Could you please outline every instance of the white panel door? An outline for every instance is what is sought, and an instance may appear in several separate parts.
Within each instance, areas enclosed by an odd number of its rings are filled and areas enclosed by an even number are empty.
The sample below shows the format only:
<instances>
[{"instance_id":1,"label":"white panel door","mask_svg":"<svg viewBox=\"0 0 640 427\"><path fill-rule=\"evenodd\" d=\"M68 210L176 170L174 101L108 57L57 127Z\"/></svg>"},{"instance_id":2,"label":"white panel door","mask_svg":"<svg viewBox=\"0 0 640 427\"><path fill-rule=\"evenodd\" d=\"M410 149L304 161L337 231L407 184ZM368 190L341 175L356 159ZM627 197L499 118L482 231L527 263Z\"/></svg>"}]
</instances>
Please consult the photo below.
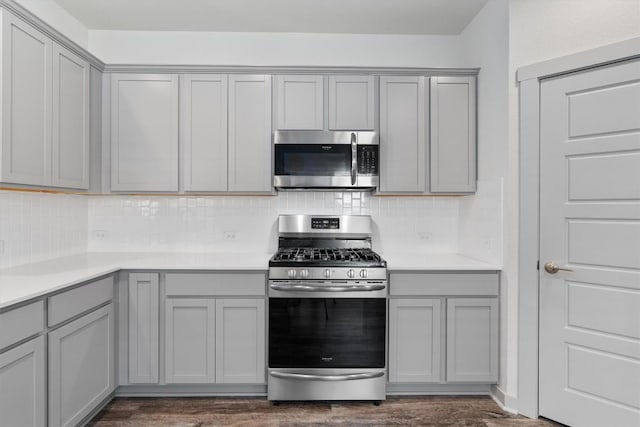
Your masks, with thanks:
<instances>
[{"instance_id":1,"label":"white panel door","mask_svg":"<svg viewBox=\"0 0 640 427\"><path fill-rule=\"evenodd\" d=\"M43 34L3 9L2 48L2 149L1 181L13 183L33 185L51 185L51 108L52 104L51 75L51 61L52 41Z\"/></svg>"},{"instance_id":2,"label":"white panel door","mask_svg":"<svg viewBox=\"0 0 640 427\"><path fill-rule=\"evenodd\" d=\"M389 382L441 382L440 356L441 352L441 299L415 298L417 299L391 299L389 303Z\"/></svg>"},{"instance_id":3,"label":"white panel door","mask_svg":"<svg viewBox=\"0 0 640 427\"><path fill-rule=\"evenodd\" d=\"M86 315L49 333L48 350L49 427L76 426L94 409L108 397L114 389L115 378L114 315L113 303Z\"/></svg>"},{"instance_id":4,"label":"white panel door","mask_svg":"<svg viewBox=\"0 0 640 427\"><path fill-rule=\"evenodd\" d=\"M271 77L266 75L229 75L229 111L228 180L228 190L235 192L271 192L272 188L271 141Z\"/></svg>"},{"instance_id":5,"label":"white panel door","mask_svg":"<svg viewBox=\"0 0 640 427\"><path fill-rule=\"evenodd\" d=\"M333 75L329 77L329 130L375 130L374 114L376 105L375 98L375 76Z\"/></svg>"},{"instance_id":6,"label":"white panel door","mask_svg":"<svg viewBox=\"0 0 640 427\"><path fill-rule=\"evenodd\" d=\"M182 134L181 143L183 150L182 164L184 189L188 191L227 191L227 75L204 74L200 75L188 74L181 76L181 130Z\"/></svg>"},{"instance_id":7,"label":"white panel door","mask_svg":"<svg viewBox=\"0 0 640 427\"><path fill-rule=\"evenodd\" d=\"M636 427L640 425L640 60L595 69L550 79L541 83L540 165L540 377L539 402L541 415L571 426L597 426ZM547 262L570 271L554 271L553 266L543 267Z\"/></svg>"},{"instance_id":8,"label":"white panel door","mask_svg":"<svg viewBox=\"0 0 640 427\"><path fill-rule=\"evenodd\" d=\"M218 299L216 305L216 383L246 383L261 384L265 383L265 304L264 299Z\"/></svg>"},{"instance_id":9,"label":"white panel door","mask_svg":"<svg viewBox=\"0 0 640 427\"><path fill-rule=\"evenodd\" d=\"M476 80L474 76L440 77L433 76L430 82L431 91L430 98L430 159L431 163L430 182L430 191L451 193L460 192L472 192L476 190Z\"/></svg>"},{"instance_id":10,"label":"white panel door","mask_svg":"<svg viewBox=\"0 0 640 427\"><path fill-rule=\"evenodd\" d=\"M382 76L380 82L380 192L387 193L423 193L426 187L425 183L426 147L425 123L426 119L426 97L425 78L416 76Z\"/></svg>"},{"instance_id":11,"label":"white panel door","mask_svg":"<svg viewBox=\"0 0 640 427\"><path fill-rule=\"evenodd\" d=\"M8 351L0 354L0 424L8 426L33 427L46 426L45 350L45 337L41 336Z\"/></svg>"},{"instance_id":12,"label":"white panel door","mask_svg":"<svg viewBox=\"0 0 640 427\"><path fill-rule=\"evenodd\" d=\"M178 191L178 154L179 88L177 75L136 74L112 74L111 89L111 189L115 191Z\"/></svg>"},{"instance_id":13,"label":"white panel door","mask_svg":"<svg viewBox=\"0 0 640 427\"><path fill-rule=\"evenodd\" d=\"M165 303L165 377L167 384L215 383L215 313L216 303L214 298L168 298Z\"/></svg>"},{"instance_id":14,"label":"white panel door","mask_svg":"<svg viewBox=\"0 0 640 427\"><path fill-rule=\"evenodd\" d=\"M89 155L90 115L89 100L90 68L88 63L58 44L53 45L53 117L52 186L87 189L89 185Z\"/></svg>"},{"instance_id":15,"label":"white panel door","mask_svg":"<svg viewBox=\"0 0 640 427\"><path fill-rule=\"evenodd\" d=\"M276 77L277 95L276 101L277 107L277 129L288 130L322 130L324 127L324 80L323 76L311 75L281 75Z\"/></svg>"},{"instance_id":16,"label":"white panel door","mask_svg":"<svg viewBox=\"0 0 640 427\"><path fill-rule=\"evenodd\" d=\"M158 274L148 273L130 273L129 279L129 382L133 384L138 383L158 383L159 379L159 281Z\"/></svg>"}]
</instances>

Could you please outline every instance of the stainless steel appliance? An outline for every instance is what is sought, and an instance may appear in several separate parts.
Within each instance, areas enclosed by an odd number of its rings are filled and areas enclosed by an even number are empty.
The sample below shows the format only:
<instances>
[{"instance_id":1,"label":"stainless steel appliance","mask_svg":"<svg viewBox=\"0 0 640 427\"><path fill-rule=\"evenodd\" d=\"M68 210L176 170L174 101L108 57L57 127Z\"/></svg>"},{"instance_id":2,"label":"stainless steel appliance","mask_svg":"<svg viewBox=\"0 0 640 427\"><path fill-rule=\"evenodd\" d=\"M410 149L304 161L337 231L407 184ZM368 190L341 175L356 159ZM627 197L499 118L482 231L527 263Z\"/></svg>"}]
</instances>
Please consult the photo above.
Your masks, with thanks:
<instances>
[{"instance_id":1,"label":"stainless steel appliance","mask_svg":"<svg viewBox=\"0 0 640 427\"><path fill-rule=\"evenodd\" d=\"M371 131L358 132L332 131L275 131L274 136L274 186L280 190L311 189L333 189L374 190L379 184L379 134Z\"/></svg>"},{"instance_id":2,"label":"stainless steel appliance","mask_svg":"<svg viewBox=\"0 0 640 427\"><path fill-rule=\"evenodd\" d=\"M279 219L279 249L269 262L268 316L269 320L268 399L273 401L290 400L369 400L377 402L385 399L386 369L387 275L385 261L371 249L372 224L370 216L282 215Z\"/></svg>"}]
</instances>

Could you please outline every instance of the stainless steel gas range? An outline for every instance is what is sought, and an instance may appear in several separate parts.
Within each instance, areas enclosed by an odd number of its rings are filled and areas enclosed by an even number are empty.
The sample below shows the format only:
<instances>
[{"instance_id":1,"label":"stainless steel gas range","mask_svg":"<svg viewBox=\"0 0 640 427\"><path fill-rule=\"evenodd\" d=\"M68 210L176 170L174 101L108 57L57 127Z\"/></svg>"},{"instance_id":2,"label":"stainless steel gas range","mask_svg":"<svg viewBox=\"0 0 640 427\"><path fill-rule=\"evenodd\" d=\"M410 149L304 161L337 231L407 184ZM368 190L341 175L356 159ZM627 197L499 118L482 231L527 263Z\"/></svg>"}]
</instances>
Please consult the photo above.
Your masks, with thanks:
<instances>
[{"instance_id":1,"label":"stainless steel gas range","mask_svg":"<svg viewBox=\"0 0 640 427\"><path fill-rule=\"evenodd\" d=\"M279 219L279 249L269 262L269 314L268 399L274 401L303 400L369 400L377 402L385 399L386 369L387 274L385 261L371 249L372 222L370 216L282 215Z\"/></svg>"}]
</instances>

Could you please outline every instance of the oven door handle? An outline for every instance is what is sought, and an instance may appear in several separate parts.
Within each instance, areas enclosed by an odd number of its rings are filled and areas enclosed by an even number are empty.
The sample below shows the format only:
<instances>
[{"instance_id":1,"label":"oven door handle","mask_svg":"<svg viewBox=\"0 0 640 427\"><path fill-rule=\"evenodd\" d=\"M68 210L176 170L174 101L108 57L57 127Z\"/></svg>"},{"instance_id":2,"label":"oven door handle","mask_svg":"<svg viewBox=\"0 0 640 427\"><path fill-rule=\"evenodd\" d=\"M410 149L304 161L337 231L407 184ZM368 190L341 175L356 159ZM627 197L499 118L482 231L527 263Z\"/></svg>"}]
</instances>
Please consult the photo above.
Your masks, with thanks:
<instances>
[{"instance_id":1,"label":"oven door handle","mask_svg":"<svg viewBox=\"0 0 640 427\"><path fill-rule=\"evenodd\" d=\"M386 285L382 284L361 285L347 286L319 286L299 284L297 285L289 285L271 284L270 289L278 291L289 291L320 292L358 292L377 291L385 289Z\"/></svg>"},{"instance_id":2,"label":"oven door handle","mask_svg":"<svg viewBox=\"0 0 640 427\"><path fill-rule=\"evenodd\" d=\"M317 375L307 374L287 373L275 371L270 371L268 375L281 379L304 380L329 381L343 381L358 380L378 378L384 376L384 371L348 374L340 375Z\"/></svg>"}]
</instances>

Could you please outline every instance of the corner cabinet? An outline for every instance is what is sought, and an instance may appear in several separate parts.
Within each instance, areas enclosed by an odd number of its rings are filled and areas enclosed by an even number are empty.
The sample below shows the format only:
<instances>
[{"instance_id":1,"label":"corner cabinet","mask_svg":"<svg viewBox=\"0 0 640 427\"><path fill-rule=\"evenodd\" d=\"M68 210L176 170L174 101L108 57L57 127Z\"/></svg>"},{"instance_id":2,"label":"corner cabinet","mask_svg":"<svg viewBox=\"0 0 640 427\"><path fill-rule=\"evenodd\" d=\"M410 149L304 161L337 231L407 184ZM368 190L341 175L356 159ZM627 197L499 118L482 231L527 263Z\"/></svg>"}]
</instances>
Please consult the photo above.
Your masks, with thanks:
<instances>
[{"instance_id":1,"label":"corner cabinet","mask_svg":"<svg viewBox=\"0 0 640 427\"><path fill-rule=\"evenodd\" d=\"M33 27L5 10L1 10L2 18L2 127L0 181L5 183L80 189L89 189L89 64L53 41Z\"/></svg>"},{"instance_id":2,"label":"corner cabinet","mask_svg":"<svg viewBox=\"0 0 640 427\"><path fill-rule=\"evenodd\" d=\"M455 77L431 77L430 140L431 154L430 191L434 193L467 193L476 191L476 76L457 76Z\"/></svg>"},{"instance_id":3,"label":"corner cabinet","mask_svg":"<svg viewBox=\"0 0 640 427\"><path fill-rule=\"evenodd\" d=\"M178 76L166 74L111 74L111 113L110 117L111 153L111 191L178 191L178 105L179 101Z\"/></svg>"},{"instance_id":4,"label":"corner cabinet","mask_svg":"<svg viewBox=\"0 0 640 427\"><path fill-rule=\"evenodd\" d=\"M391 272L390 277L390 291L389 336L390 344L389 353L390 383L471 383L494 384L498 379L498 298L499 281L497 271L479 272Z\"/></svg>"}]
</instances>

